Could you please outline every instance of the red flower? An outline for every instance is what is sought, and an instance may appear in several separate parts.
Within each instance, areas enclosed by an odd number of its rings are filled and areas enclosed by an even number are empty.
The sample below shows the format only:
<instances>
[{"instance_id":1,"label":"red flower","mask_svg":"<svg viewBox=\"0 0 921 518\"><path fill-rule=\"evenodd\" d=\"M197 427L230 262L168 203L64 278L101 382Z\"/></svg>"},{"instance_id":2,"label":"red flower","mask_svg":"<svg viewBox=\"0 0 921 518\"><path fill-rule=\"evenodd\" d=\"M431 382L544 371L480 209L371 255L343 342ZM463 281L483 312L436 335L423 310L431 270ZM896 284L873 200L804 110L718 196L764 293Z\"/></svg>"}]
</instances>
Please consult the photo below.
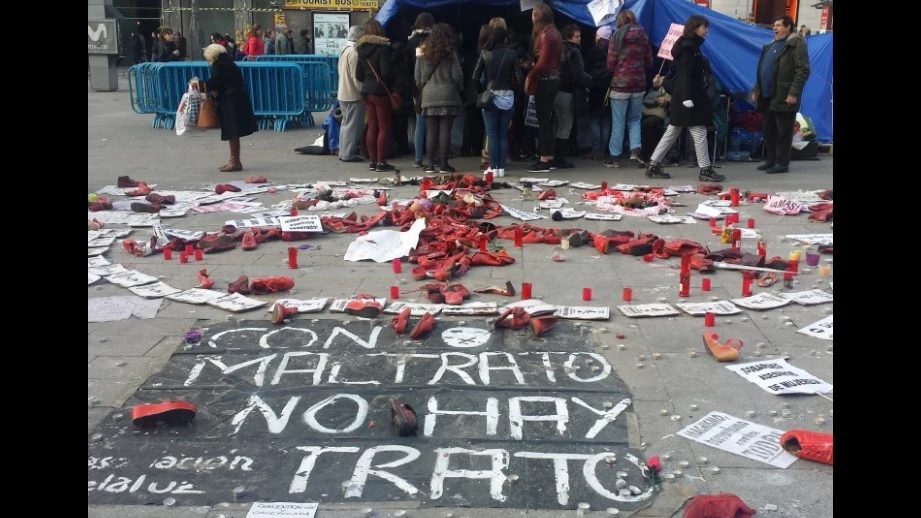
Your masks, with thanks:
<instances>
[{"instance_id":1,"label":"red flower","mask_svg":"<svg viewBox=\"0 0 921 518\"><path fill-rule=\"evenodd\" d=\"M661 470L661 465L660 460L658 456L653 456L647 459L646 463L650 470L655 473L659 473Z\"/></svg>"}]
</instances>

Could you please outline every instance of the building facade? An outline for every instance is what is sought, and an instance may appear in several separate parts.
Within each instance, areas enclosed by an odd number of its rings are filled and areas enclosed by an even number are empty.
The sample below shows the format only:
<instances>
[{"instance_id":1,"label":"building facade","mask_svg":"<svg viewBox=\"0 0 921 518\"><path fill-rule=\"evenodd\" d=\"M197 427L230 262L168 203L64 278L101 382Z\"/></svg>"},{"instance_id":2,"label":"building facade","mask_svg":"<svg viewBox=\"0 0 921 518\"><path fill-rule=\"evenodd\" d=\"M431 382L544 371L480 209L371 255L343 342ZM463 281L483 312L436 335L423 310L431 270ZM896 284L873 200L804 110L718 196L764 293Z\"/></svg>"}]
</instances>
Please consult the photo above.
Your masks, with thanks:
<instances>
[{"instance_id":1,"label":"building facade","mask_svg":"<svg viewBox=\"0 0 921 518\"><path fill-rule=\"evenodd\" d=\"M787 15L794 19L798 28L805 24L815 34L826 32L832 30L833 14L833 6L831 1L807 0L689 0L720 13L745 22L768 27L772 24L774 19L779 16ZM813 7L817 4L830 4L821 8Z\"/></svg>"}]
</instances>

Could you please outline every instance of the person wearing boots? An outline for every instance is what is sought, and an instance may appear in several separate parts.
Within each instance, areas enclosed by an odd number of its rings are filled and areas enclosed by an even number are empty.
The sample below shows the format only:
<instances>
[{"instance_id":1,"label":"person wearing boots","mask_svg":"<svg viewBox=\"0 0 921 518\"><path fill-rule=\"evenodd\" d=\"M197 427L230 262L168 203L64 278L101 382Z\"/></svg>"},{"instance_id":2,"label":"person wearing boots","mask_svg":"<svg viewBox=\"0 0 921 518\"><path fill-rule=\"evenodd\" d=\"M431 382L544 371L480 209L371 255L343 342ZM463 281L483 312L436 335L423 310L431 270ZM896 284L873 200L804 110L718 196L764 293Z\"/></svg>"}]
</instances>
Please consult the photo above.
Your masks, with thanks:
<instances>
[{"instance_id":1,"label":"person wearing boots","mask_svg":"<svg viewBox=\"0 0 921 518\"><path fill-rule=\"evenodd\" d=\"M773 24L774 40L763 47L757 67L756 82L750 97L757 103L756 111L764 113L763 124L764 145L767 157L765 163L756 168L760 171L770 174L788 173L794 126L801 101L803 89L810 74L810 65L804 37L793 30L795 26L793 20L786 15L777 19Z\"/></svg>"},{"instance_id":2,"label":"person wearing boots","mask_svg":"<svg viewBox=\"0 0 921 518\"><path fill-rule=\"evenodd\" d=\"M551 166L550 161L554 152L555 136L552 120L555 100L560 88L560 63L562 51L562 35L555 26L553 13L550 7L543 3L539 3L534 6L531 17L533 26L532 34L535 62L525 80L525 94L534 96L539 133L539 160L528 169L528 173L549 173Z\"/></svg>"},{"instance_id":3,"label":"person wearing boots","mask_svg":"<svg viewBox=\"0 0 921 518\"><path fill-rule=\"evenodd\" d=\"M463 109L463 104L460 93L464 86L464 79L458 56L453 47L453 32L449 24L439 23L433 27L429 36L421 48L420 56L415 65L415 84L421 93L420 102L426 127L426 153L428 163L423 171L427 174L435 172L434 164L436 151L440 151L441 160L440 173L456 172L448 162L451 150L451 138L453 122Z\"/></svg>"},{"instance_id":4,"label":"person wearing boots","mask_svg":"<svg viewBox=\"0 0 921 518\"><path fill-rule=\"evenodd\" d=\"M205 91L213 94L217 103L221 129L221 141L229 141L230 153L230 161L218 169L223 172L235 172L244 170L240 158L240 138L251 135L257 131L257 123L241 71L223 45L219 44L212 44L204 49L204 57L211 67L211 76L205 83ZM193 81L192 86L199 88L198 81Z\"/></svg>"},{"instance_id":5,"label":"person wearing boots","mask_svg":"<svg viewBox=\"0 0 921 518\"><path fill-rule=\"evenodd\" d=\"M685 22L683 34L676 41L672 49L674 71L673 84L669 84L669 75L664 80L664 86L672 95L669 114L670 118L668 127L655 149L646 172L647 177L658 179L671 178L661 165L667 153L676 142L683 129L687 128L692 138L699 168L699 182L719 182L725 180L725 176L719 174L713 169L708 155L707 128L713 121L713 105L705 85L705 76L710 73L708 62L702 54L700 48L708 31L709 22L704 16L692 15Z\"/></svg>"},{"instance_id":6,"label":"person wearing boots","mask_svg":"<svg viewBox=\"0 0 921 518\"><path fill-rule=\"evenodd\" d=\"M393 52L390 40L385 37L384 29L380 23L372 19L365 23L362 36L356 41L355 47L359 57L355 72L357 81L361 83L360 94L364 100L367 119L366 142L370 159L369 169L378 172L387 172L394 171L396 167L386 162L390 152L393 110L390 97L395 81L393 62Z\"/></svg>"},{"instance_id":7,"label":"person wearing boots","mask_svg":"<svg viewBox=\"0 0 921 518\"><path fill-rule=\"evenodd\" d=\"M561 82L559 91L555 97L553 109L558 125L555 136L554 157L551 166L560 169L569 169L575 166L565 158L574 121L574 96L578 90L584 89L590 81L590 76L586 73L581 53L581 30L577 24L570 24L562 29L562 39L560 69Z\"/></svg>"}]
</instances>

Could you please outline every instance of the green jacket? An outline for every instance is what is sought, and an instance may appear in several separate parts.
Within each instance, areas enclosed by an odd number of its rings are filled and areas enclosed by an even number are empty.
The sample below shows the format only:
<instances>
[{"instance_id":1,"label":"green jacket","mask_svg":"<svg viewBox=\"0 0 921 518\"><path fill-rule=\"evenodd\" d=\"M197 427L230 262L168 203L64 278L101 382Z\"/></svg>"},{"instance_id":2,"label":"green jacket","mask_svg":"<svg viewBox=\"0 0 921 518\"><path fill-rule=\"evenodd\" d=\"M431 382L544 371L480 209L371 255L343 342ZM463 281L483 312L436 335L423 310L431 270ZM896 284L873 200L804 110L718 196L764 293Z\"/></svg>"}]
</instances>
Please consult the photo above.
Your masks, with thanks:
<instances>
[{"instance_id":1,"label":"green jacket","mask_svg":"<svg viewBox=\"0 0 921 518\"><path fill-rule=\"evenodd\" d=\"M802 99L802 95L805 84L810 74L810 65L805 40L799 33L793 32L788 37L781 50L777 53L773 89L770 106L768 107L761 96L761 71L764 60L773 42L766 44L763 48L756 71L756 82L752 90L758 101L757 111L763 112L768 109L780 112L798 112ZM789 105L785 102L788 95L794 96L797 100L795 104Z\"/></svg>"}]
</instances>

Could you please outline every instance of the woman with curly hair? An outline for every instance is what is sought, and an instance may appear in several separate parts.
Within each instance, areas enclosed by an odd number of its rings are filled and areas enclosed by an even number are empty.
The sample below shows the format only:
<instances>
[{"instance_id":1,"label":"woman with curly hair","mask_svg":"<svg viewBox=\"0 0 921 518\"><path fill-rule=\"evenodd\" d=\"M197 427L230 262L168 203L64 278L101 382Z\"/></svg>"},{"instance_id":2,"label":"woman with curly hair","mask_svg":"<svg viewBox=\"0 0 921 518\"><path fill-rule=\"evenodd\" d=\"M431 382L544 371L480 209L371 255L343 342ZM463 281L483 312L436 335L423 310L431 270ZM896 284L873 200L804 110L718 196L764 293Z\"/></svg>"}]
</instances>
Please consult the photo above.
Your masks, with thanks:
<instances>
[{"instance_id":1,"label":"woman with curly hair","mask_svg":"<svg viewBox=\"0 0 921 518\"><path fill-rule=\"evenodd\" d=\"M434 159L439 147L441 152L440 172L452 172L456 170L448 164L450 150L452 126L455 118L463 108L460 92L463 88L464 80L460 63L453 46L453 30L446 24L440 23L435 25L423 45L415 66L414 77L416 85L421 92L420 103L426 126L426 147L427 163L424 173L434 173Z\"/></svg>"}]
</instances>

